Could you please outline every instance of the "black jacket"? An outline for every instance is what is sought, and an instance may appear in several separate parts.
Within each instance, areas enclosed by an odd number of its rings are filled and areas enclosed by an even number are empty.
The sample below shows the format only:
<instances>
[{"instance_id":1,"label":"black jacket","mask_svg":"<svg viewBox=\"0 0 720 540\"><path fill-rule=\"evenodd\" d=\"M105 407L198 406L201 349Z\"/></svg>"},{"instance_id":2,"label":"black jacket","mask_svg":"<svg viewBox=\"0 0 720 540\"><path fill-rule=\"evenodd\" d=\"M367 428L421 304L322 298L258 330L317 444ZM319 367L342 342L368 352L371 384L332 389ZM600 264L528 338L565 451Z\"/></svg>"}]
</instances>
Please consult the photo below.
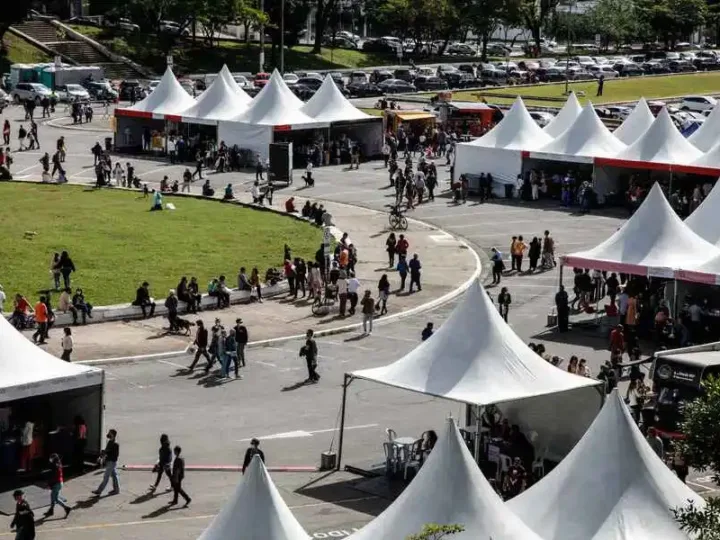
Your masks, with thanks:
<instances>
[{"instance_id":1,"label":"black jacket","mask_svg":"<svg viewBox=\"0 0 720 540\"><path fill-rule=\"evenodd\" d=\"M207 347L208 343L208 329L203 327L198 329L196 336L195 342L198 347L202 348Z\"/></svg>"},{"instance_id":2,"label":"black jacket","mask_svg":"<svg viewBox=\"0 0 720 540\"><path fill-rule=\"evenodd\" d=\"M169 466L172 461L172 451L169 443L163 443L160 448L158 452L158 462L161 467Z\"/></svg>"},{"instance_id":3,"label":"black jacket","mask_svg":"<svg viewBox=\"0 0 720 540\"><path fill-rule=\"evenodd\" d=\"M256 454L259 455L261 460L265 462L264 452L258 448L252 446L247 449L245 454L243 463L242 472L244 473L246 469L250 464L253 458Z\"/></svg>"},{"instance_id":4,"label":"black jacket","mask_svg":"<svg viewBox=\"0 0 720 540\"><path fill-rule=\"evenodd\" d=\"M243 325L237 325L235 328L235 336L237 344L248 344L248 333L247 328Z\"/></svg>"},{"instance_id":5,"label":"black jacket","mask_svg":"<svg viewBox=\"0 0 720 540\"><path fill-rule=\"evenodd\" d=\"M174 482L180 482L184 479L185 471L185 463L184 458L180 457L181 456L176 456L172 466L172 477Z\"/></svg>"},{"instance_id":6,"label":"black jacket","mask_svg":"<svg viewBox=\"0 0 720 540\"><path fill-rule=\"evenodd\" d=\"M135 304L140 305L144 303L149 303L150 299L149 291L143 287L139 287L137 290Z\"/></svg>"},{"instance_id":7,"label":"black jacket","mask_svg":"<svg viewBox=\"0 0 720 540\"><path fill-rule=\"evenodd\" d=\"M14 517L11 523L11 528L16 527L19 534L20 532L19 538L31 540L35 537L35 529L34 514L27 501L23 500L23 501L16 503L16 509Z\"/></svg>"}]
</instances>

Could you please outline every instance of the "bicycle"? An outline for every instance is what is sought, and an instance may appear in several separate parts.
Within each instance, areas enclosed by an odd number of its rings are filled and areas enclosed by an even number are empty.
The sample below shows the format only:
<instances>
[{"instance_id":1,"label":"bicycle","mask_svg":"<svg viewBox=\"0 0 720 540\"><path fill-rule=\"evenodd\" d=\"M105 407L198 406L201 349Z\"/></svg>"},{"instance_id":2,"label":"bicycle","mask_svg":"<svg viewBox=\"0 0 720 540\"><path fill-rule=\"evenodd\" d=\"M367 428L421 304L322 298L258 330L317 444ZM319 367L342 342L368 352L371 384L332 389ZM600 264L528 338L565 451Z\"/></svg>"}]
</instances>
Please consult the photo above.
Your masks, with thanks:
<instances>
[{"instance_id":1,"label":"bicycle","mask_svg":"<svg viewBox=\"0 0 720 540\"><path fill-rule=\"evenodd\" d=\"M392 230L407 230L408 226L408 222L407 220L400 211L398 207L393 207L390 212L389 217L389 225Z\"/></svg>"}]
</instances>

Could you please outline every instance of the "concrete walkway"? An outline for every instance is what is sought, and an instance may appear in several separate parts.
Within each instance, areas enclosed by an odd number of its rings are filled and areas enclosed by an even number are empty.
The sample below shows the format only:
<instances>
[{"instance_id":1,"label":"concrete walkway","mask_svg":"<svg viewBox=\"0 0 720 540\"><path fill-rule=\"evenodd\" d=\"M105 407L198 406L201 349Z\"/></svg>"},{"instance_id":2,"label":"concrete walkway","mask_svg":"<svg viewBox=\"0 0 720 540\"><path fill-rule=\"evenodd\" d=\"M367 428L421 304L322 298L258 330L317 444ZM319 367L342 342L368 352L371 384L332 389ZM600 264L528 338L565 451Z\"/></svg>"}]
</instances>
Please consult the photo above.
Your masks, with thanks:
<instances>
[{"instance_id":1,"label":"concrete walkway","mask_svg":"<svg viewBox=\"0 0 720 540\"><path fill-rule=\"evenodd\" d=\"M480 270L477 256L467 246L450 235L436 228L412 221L406 234L410 244L410 253L418 253L423 266L422 277L422 291L411 294L399 291L399 277L394 269L388 268L388 259L385 250L385 241L389 233L387 213L336 203L325 203L335 225L348 234L358 251L357 275L361 283L361 292L368 288L377 299L377 282L384 273L388 274L392 292L388 305L387 318L406 312L416 312L418 308L453 292ZM302 334L309 328L320 330L336 329L361 322L360 315L340 317L336 307L325 318L312 315L310 300L300 298L294 299L283 296L267 300L263 303L235 305L227 309L201 312L198 316L182 315L191 320L202 319L209 326L217 316L225 326L233 325L236 318L241 317L248 328L251 342ZM150 319L107 323L73 327L74 345L73 361L131 356L183 350L192 342L190 337L166 335L167 319L159 317ZM61 353L60 344L61 330L53 329L45 349L58 357ZM274 201L277 210L284 206L286 195L279 195ZM241 202L250 202L246 192L238 194ZM180 208L183 200L176 197L172 202ZM299 196L296 200L298 207L305 203ZM232 284L235 277L228 271ZM287 242L292 248L292 238ZM196 184L194 192L200 189Z\"/></svg>"}]
</instances>

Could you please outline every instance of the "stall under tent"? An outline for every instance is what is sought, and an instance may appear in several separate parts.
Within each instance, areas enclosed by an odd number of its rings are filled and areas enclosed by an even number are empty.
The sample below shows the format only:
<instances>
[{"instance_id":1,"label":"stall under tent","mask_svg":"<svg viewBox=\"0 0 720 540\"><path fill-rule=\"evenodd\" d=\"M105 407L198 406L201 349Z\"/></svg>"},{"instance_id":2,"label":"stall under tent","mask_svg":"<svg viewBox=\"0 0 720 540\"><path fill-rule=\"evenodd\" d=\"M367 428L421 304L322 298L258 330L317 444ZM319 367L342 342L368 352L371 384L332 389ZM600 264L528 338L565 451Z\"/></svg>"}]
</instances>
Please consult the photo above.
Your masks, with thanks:
<instances>
[{"instance_id":1,"label":"stall under tent","mask_svg":"<svg viewBox=\"0 0 720 540\"><path fill-rule=\"evenodd\" d=\"M574 92L571 92L565 104L558 113L542 131L553 138L557 137L569 128L575 121L582 111L582 108Z\"/></svg>"},{"instance_id":2,"label":"stall under tent","mask_svg":"<svg viewBox=\"0 0 720 540\"><path fill-rule=\"evenodd\" d=\"M578 444L560 464L539 482L507 503L510 509L545 540L618 540L622 539L643 540L686 540L692 536L682 531L673 514L673 508L685 507L692 502L699 508L706 506L704 500L677 477L648 444L632 418L618 391L614 390L607 400L602 410Z\"/></svg>"}]
</instances>

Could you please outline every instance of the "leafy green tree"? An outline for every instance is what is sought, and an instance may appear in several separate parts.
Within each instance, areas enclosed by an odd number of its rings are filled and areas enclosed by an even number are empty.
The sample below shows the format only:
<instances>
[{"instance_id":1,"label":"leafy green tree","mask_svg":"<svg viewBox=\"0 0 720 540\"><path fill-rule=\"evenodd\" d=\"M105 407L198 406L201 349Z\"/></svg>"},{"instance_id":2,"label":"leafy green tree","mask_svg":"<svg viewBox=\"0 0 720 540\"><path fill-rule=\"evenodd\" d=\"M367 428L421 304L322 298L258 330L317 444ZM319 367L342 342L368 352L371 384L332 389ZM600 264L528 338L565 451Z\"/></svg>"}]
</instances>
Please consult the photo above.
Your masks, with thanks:
<instances>
[{"instance_id":1,"label":"leafy green tree","mask_svg":"<svg viewBox=\"0 0 720 540\"><path fill-rule=\"evenodd\" d=\"M424 525L424 526L420 533L411 535L406 538L406 540L440 540L448 536L461 532L465 530L462 525L442 525L431 523Z\"/></svg>"},{"instance_id":2,"label":"leafy green tree","mask_svg":"<svg viewBox=\"0 0 720 540\"><path fill-rule=\"evenodd\" d=\"M513 26L521 23L521 19L520 10L521 4L520 0L471 0L467 6L463 11L464 15L463 19L469 21L470 27L478 37L481 47L481 61L487 61L487 46L490 39L493 34L501 24L508 26Z\"/></svg>"},{"instance_id":3,"label":"leafy green tree","mask_svg":"<svg viewBox=\"0 0 720 540\"><path fill-rule=\"evenodd\" d=\"M520 9L520 14L525 27L530 31L537 50L541 52L541 34L542 30L549 18L555 11L561 0L521 0Z\"/></svg>"},{"instance_id":4,"label":"leafy green tree","mask_svg":"<svg viewBox=\"0 0 720 540\"><path fill-rule=\"evenodd\" d=\"M720 482L720 378L710 377L703 384L704 393L697 399L686 404L682 429L685 436L683 440L678 441L678 449L684 457L687 465L702 472L709 471L713 474L715 482ZM698 508L692 505L674 510L676 518L685 531L693 535L698 540L720 540L720 499L708 498L706 508Z\"/></svg>"},{"instance_id":5,"label":"leafy green tree","mask_svg":"<svg viewBox=\"0 0 720 540\"><path fill-rule=\"evenodd\" d=\"M646 27L648 32L652 32L652 37L661 40L666 46L674 47L675 43L690 35L693 30L703 24L708 10L706 0L636 0L637 14L640 21Z\"/></svg>"},{"instance_id":6,"label":"leafy green tree","mask_svg":"<svg viewBox=\"0 0 720 540\"><path fill-rule=\"evenodd\" d=\"M607 49L613 44L617 50L624 44L630 42L637 32L638 27L636 10L634 0L599 0L595 7L588 14L591 20L591 25L601 36L602 48Z\"/></svg>"}]
</instances>

